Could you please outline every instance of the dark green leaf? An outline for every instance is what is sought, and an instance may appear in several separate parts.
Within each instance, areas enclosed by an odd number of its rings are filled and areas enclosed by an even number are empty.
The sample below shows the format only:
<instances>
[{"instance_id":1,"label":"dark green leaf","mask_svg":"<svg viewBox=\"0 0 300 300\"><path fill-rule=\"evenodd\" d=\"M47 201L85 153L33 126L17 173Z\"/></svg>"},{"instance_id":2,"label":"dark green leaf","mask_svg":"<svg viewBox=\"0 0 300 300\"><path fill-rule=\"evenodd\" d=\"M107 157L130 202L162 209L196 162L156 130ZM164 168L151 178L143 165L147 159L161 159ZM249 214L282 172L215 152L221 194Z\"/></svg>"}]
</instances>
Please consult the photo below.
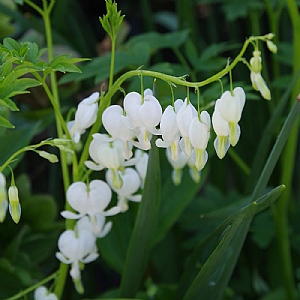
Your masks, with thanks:
<instances>
[{"instance_id":1,"label":"dark green leaf","mask_svg":"<svg viewBox=\"0 0 300 300\"><path fill-rule=\"evenodd\" d=\"M3 127L10 128L14 128L14 126L15 125L11 124L9 120L1 116L0 117L0 126Z\"/></svg>"},{"instance_id":2,"label":"dark green leaf","mask_svg":"<svg viewBox=\"0 0 300 300\"><path fill-rule=\"evenodd\" d=\"M244 231L249 229L249 226L254 215L269 207L281 195L285 188L283 185L276 188L267 194L253 202L223 222L221 226L225 230L220 241L201 269L186 293L184 299L187 300L197 299L200 295L205 299L221 299L223 293L239 255L245 237L243 234ZM197 261L193 263L195 267L197 265ZM202 249L202 244L200 248Z\"/></svg>"},{"instance_id":3,"label":"dark green leaf","mask_svg":"<svg viewBox=\"0 0 300 300\"><path fill-rule=\"evenodd\" d=\"M20 47L20 46L17 41L11 38L8 37L3 40L3 44L6 48L10 50L15 50L19 55Z\"/></svg>"},{"instance_id":4,"label":"dark green leaf","mask_svg":"<svg viewBox=\"0 0 300 300\"><path fill-rule=\"evenodd\" d=\"M16 105L13 101L8 98L3 98L5 99L0 99L0 105L2 105L6 106L12 111L19 111L18 107Z\"/></svg>"},{"instance_id":5,"label":"dark green leaf","mask_svg":"<svg viewBox=\"0 0 300 300\"><path fill-rule=\"evenodd\" d=\"M152 243L154 238L154 231L156 224L157 216L159 208L160 194L160 170L159 155L157 147L153 146L149 153L149 159L146 180L141 203L139 204L139 208L129 245L126 256L126 261L123 269L120 290L120 297L134 297L139 289L144 272L147 265Z\"/></svg>"}]
</instances>

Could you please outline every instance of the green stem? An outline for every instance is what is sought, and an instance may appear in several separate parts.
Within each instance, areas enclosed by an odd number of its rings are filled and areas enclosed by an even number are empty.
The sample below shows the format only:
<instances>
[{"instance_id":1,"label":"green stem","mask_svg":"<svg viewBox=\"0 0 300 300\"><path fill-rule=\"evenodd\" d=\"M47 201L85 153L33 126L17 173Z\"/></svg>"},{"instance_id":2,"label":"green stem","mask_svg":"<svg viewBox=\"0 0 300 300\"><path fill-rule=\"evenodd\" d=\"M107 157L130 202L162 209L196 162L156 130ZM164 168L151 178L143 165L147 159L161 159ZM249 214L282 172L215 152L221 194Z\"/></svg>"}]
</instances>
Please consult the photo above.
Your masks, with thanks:
<instances>
[{"instance_id":1,"label":"green stem","mask_svg":"<svg viewBox=\"0 0 300 300\"><path fill-rule=\"evenodd\" d=\"M44 285L45 284L51 280L57 277L58 273L58 271L57 271L46 278L39 282L34 285L33 285L17 294L11 297L4 299L7 300L14 300L22 298L20 297L25 297L26 295L34 290L40 286Z\"/></svg>"},{"instance_id":2,"label":"green stem","mask_svg":"<svg viewBox=\"0 0 300 300\"><path fill-rule=\"evenodd\" d=\"M9 166L10 163L15 160L15 158L21 154L22 153L28 151L33 151L40 147L45 146L43 145L48 145L53 146L53 142L52 144L51 141L47 141L48 140L44 141L40 142L42 143L27 146L22 148L11 155L6 161L0 168L0 173L3 172L4 169Z\"/></svg>"},{"instance_id":3,"label":"green stem","mask_svg":"<svg viewBox=\"0 0 300 300\"><path fill-rule=\"evenodd\" d=\"M112 45L111 46L111 55L110 68L109 85L108 90L112 87L113 83L114 71L115 55L115 49L116 41L116 37L113 35L111 38Z\"/></svg>"},{"instance_id":4,"label":"green stem","mask_svg":"<svg viewBox=\"0 0 300 300\"><path fill-rule=\"evenodd\" d=\"M47 4L47 0L43 0L43 6L44 10L42 15L44 22L48 53L48 59L50 63L54 57L53 50L52 31L51 26L50 15L55 1L51 1L50 5ZM58 298L61 298L63 292L67 274L68 270L68 266L60 262L59 275L56 281L55 289L54 291ZM61 164L63 179L64 188L65 194L70 184L70 180L68 168L67 161L66 153L60 151L61 157ZM55 72L51 72L50 77L51 86L51 90L53 97L53 102L56 108L56 109L60 111L60 100L58 90L57 80ZM56 123L57 133L59 138L63 138L63 127L65 123L62 119L61 121L59 117L60 114L56 115ZM66 220L66 229L71 229L74 225L74 220ZM73 167L73 179L78 178L78 169ZM66 209L70 209L68 202L66 202Z\"/></svg>"}]
</instances>

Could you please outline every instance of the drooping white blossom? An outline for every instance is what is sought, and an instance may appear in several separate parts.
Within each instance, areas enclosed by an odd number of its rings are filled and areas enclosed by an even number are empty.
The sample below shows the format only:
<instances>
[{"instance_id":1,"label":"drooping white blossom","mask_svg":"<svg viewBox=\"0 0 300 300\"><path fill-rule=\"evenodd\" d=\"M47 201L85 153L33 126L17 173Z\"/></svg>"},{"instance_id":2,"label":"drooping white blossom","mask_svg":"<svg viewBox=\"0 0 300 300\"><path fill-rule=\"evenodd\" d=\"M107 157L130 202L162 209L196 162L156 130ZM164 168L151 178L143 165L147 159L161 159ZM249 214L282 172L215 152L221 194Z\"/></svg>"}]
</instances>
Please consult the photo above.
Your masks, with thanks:
<instances>
[{"instance_id":1,"label":"drooping white blossom","mask_svg":"<svg viewBox=\"0 0 300 300\"><path fill-rule=\"evenodd\" d=\"M141 195L139 194L134 194L137 192L141 185L141 180L136 170L132 168L126 168L122 171L119 171L120 175L122 179L123 183L122 187L119 189L115 188L112 183L113 175L110 169L106 173L106 180L110 185L112 189L116 192L118 198L118 202L117 206L120 207L121 211L124 212L128 210L128 200L135 202L140 202L141 200Z\"/></svg>"},{"instance_id":2,"label":"drooping white blossom","mask_svg":"<svg viewBox=\"0 0 300 300\"><path fill-rule=\"evenodd\" d=\"M101 238L107 235L111 229L112 227L112 222L105 222L106 217L102 214L96 214L93 216L87 216L87 215L79 219L76 224L76 230L79 231L83 230L87 230L93 233L96 238Z\"/></svg>"},{"instance_id":3,"label":"drooping white blossom","mask_svg":"<svg viewBox=\"0 0 300 300\"><path fill-rule=\"evenodd\" d=\"M136 149L134 156L135 159L137 159L137 161L135 165L135 169L136 169L141 179L141 188L143 188L144 187L147 171L149 157L148 153L139 149Z\"/></svg>"},{"instance_id":4,"label":"drooping white blossom","mask_svg":"<svg viewBox=\"0 0 300 300\"><path fill-rule=\"evenodd\" d=\"M116 140L110 139L107 135L101 134L94 134L92 142L90 143L89 150L90 157L94 160L92 161L86 161L85 165L92 170L99 171L105 168L112 170L114 177L114 186L118 188L122 186L122 180L118 174L118 169L122 166L127 166L132 165L136 163L136 159L125 160L126 154L125 155L124 143L120 140Z\"/></svg>"},{"instance_id":5,"label":"drooping white blossom","mask_svg":"<svg viewBox=\"0 0 300 300\"><path fill-rule=\"evenodd\" d=\"M70 185L67 191L66 197L68 202L73 209L79 213L75 213L70 211L64 211L60 214L64 217L68 219L78 219L83 217L87 215L93 218L95 215L100 214L106 216L111 216L116 214L120 212L120 209L117 207L113 207L107 210L105 210L108 206L111 200L112 194L111 190L107 183L101 180L92 180L88 186L83 182L76 182Z\"/></svg>"},{"instance_id":6,"label":"drooping white blossom","mask_svg":"<svg viewBox=\"0 0 300 300\"><path fill-rule=\"evenodd\" d=\"M95 243L96 239L92 232L88 230L81 230L77 232L70 230L65 230L60 236L58 242L58 246L59 250L56 254L57 259L66 264L71 264L70 274L73 280L78 293L83 293L83 287L81 283L81 273L82 265L80 264L85 264L95 260L98 256L96 244Z\"/></svg>"},{"instance_id":7,"label":"drooping white blossom","mask_svg":"<svg viewBox=\"0 0 300 300\"><path fill-rule=\"evenodd\" d=\"M198 115L192 119L189 130L189 136L190 142L193 147L191 158L195 163L195 165L198 171L202 170L206 163L208 158L208 154L206 150L208 142L210 135L210 116L207 111L202 111L199 118Z\"/></svg>"},{"instance_id":8,"label":"drooping white blossom","mask_svg":"<svg viewBox=\"0 0 300 300\"><path fill-rule=\"evenodd\" d=\"M197 116L197 112L194 106L190 103L190 101L189 103L187 97L184 102L179 109L177 113L176 119L179 130L182 137L179 143L181 148L185 153L188 158L190 157L192 152L192 148L189 137L189 128L193 118Z\"/></svg>"},{"instance_id":9,"label":"drooping white blossom","mask_svg":"<svg viewBox=\"0 0 300 300\"><path fill-rule=\"evenodd\" d=\"M230 145L229 140L229 135L230 131L229 127L228 122L224 120L219 110L219 105L220 101L219 98L216 102L214 110L212 117L212 124L215 132L217 136L214 142L214 147L219 158L222 159L225 155L228 150Z\"/></svg>"},{"instance_id":10,"label":"drooping white blossom","mask_svg":"<svg viewBox=\"0 0 300 300\"><path fill-rule=\"evenodd\" d=\"M239 140L240 134L240 127L238 123L240 121L243 109L245 102L245 94L244 90L240 87L236 87L232 92L228 91L224 92L219 100L219 104L218 109L223 119L228 122L229 128L230 129L229 136L230 145L235 146Z\"/></svg>"},{"instance_id":11,"label":"drooping white blossom","mask_svg":"<svg viewBox=\"0 0 300 300\"><path fill-rule=\"evenodd\" d=\"M132 130L125 126L121 120L121 116L125 115L124 114L124 111L122 107L118 105L112 105L105 109L103 113L102 118L103 125L107 132L111 135L113 139L120 139L124 144L124 156L127 160L128 159L132 156L132 153L130 144L135 136L134 130Z\"/></svg>"},{"instance_id":12,"label":"drooping white blossom","mask_svg":"<svg viewBox=\"0 0 300 300\"><path fill-rule=\"evenodd\" d=\"M121 119L124 125L135 132L135 136L137 137L138 141L133 141L133 145L143 150L149 150L151 147L150 141L152 137L152 134L157 135L161 132L155 128L157 127L161 119L162 113L162 109L160 104L158 100L149 92L144 93L144 99L140 94L136 92L131 92L125 96L124 101L124 108L127 116L121 116Z\"/></svg>"},{"instance_id":13,"label":"drooping white blossom","mask_svg":"<svg viewBox=\"0 0 300 300\"><path fill-rule=\"evenodd\" d=\"M47 288L43 286L39 286L34 292L34 300L58 300L57 296L53 293L50 293L47 289Z\"/></svg>"},{"instance_id":14,"label":"drooping white blossom","mask_svg":"<svg viewBox=\"0 0 300 300\"><path fill-rule=\"evenodd\" d=\"M84 133L86 129L93 125L96 120L97 116L98 109L98 105L97 101L99 97L99 93L95 92L87 98L81 101L78 106L75 115L75 120L73 121L68 122L68 127L70 134L73 139L75 143L78 143L80 139L80 136Z\"/></svg>"},{"instance_id":15,"label":"drooping white blossom","mask_svg":"<svg viewBox=\"0 0 300 300\"><path fill-rule=\"evenodd\" d=\"M160 124L160 130L162 135L162 139L160 139L160 138L156 140L156 145L157 147L166 148L170 147L170 150L172 155L172 159L175 160L177 159L179 151L179 146L180 132L177 124L177 120L176 119L177 115L173 106L169 105L165 110L162 115L161 121Z\"/></svg>"},{"instance_id":16,"label":"drooping white blossom","mask_svg":"<svg viewBox=\"0 0 300 300\"><path fill-rule=\"evenodd\" d=\"M172 180L174 184L174 185L178 185L181 183L182 175L182 170L186 165L189 159L188 158L184 152L180 152L176 160L173 160L172 155L169 148L168 150L167 148L166 153L167 158L173 169L172 172Z\"/></svg>"}]
</instances>

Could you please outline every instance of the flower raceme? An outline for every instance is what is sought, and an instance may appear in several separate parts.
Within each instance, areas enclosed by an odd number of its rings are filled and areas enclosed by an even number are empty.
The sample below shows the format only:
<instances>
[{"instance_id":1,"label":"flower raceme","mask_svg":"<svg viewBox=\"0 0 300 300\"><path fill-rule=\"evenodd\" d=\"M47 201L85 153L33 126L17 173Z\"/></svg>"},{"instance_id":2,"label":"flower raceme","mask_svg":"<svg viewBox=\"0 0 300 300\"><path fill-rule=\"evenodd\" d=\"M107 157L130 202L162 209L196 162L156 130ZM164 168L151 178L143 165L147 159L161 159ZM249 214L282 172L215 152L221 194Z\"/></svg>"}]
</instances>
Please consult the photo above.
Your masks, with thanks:
<instances>
[{"instance_id":1,"label":"flower raceme","mask_svg":"<svg viewBox=\"0 0 300 300\"><path fill-rule=\"evenodd\" d=\"M159 102L149 89L144 92L144 96L136 92L131 92L124 97L124 109L117 105L112 105L105 110L102 117L103 125L109 135L103 134L94 134L89 150L92 161L85 161L86 166L93 170L109 169L109 181L114 190L122 189L123 181L120 171L125 167L137 164L140 158L133 158L132 146L134 146L139 150L148 150L151 146L150 141L153 134L162 136L156 140L155 146L168 149L171 158L175 163L180 156L180 161L184 161L181 152L187 157L186 163L193 164L198 171L202 170L208 160L207 146L210 136L211 119L207 111L198 112L188 99L183 100L179 99L175 101L174 106L170 105L162 112ZM219 158L224 157L230 145L235 146L240 138L240 128L239 123L245 102L245 92L241 87L237 87L232 91L225 91L216 102L212 120L212 124L217 136L214 142L215 149ZM180 182L178 174L175 181Z\"/></svg>"}]
</instances>

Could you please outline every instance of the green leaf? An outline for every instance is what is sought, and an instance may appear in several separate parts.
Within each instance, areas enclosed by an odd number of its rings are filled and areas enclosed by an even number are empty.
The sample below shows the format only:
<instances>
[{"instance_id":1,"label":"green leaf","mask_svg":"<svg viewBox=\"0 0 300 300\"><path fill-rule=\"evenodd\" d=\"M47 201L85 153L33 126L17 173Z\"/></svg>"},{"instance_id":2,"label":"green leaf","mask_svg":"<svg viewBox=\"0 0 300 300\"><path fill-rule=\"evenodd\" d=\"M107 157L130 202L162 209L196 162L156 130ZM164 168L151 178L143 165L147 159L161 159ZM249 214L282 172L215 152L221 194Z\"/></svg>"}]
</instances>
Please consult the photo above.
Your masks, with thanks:
<instances>
[{"instance_id":1,"label":"green leaf","mask_svg":"<svg viewBox=\"0 0 300 300\"><path fill-rule=\"evenodd\" d=\"M76 58L70 58L70 56L68 55L61 55L59 56L58 56L51 61L50 66L54 71L60 71L64 73L67 72L77 72L81 73L81 70L73 64L83 61L88 59Z\"/></svg>"},{"instance_id":2,"label":"green leaf","mask_svg":"<svg viewBox=\"0 0 300 300\"><path fill-rule=\"evenodd\" d=\"M2 127L9 128L13 128L16 127L12 124L11 123L9 120L1 116L0 117L0 126Z\"/></svg>"},{"instance_id":3,"label":"green leaf","mask_svg":"<svg viewBox=\"0 0 300 300\"><path fill-rule=\"evenodd\" d=\"M17 79L7 85L6 86L3 82L0 86L1 87L2 85L3 89L0 92L0 99L4 100L4 98L9 98L19 94L28 93L27 89L41 85L41 84L38 80L30 78L20 78L22 79ZM5 82L7 81L5 78Z\"/></svg>"},{"instance_id":4,"label":"green leaf","mask_svg":"<svg viewBox=\"0 0 300 300\"><path fill-rule=\"evenodd\" d=\"M34 195L26 201L22 207L22 217L26 222L30 224L32 228L40 231L45 230L52 227L57 216L57 206L54 198L49 195Z\"/></svg>"},{"instance_id":5,"label":"green leaf","mask_svg":"<svg viewBox=\"0 0 300 300\"><path fill-rule=\"evenodd\" d=\"M23 5L24 4L24 0L14 0L14 2L20 5Z\"/></svg>"},{"instance_id":6,"label":"green leaf","mask_svg":"<svg viewBox=\"0 0 300 300\"><path fill-rule=\"evenodd\" d=\"M159 208L160 196L160 172L159 153L157 147L153 146L152 147L149 153L149 160L145 185L141 203L139 204L139 208L129 245L126 256L126 260L122 274L120 290L120 297L134 297L139 288L147 265L153 239L155 238L154 233Z\"/></svg>"},{"instance_id":7,"label":"green leaf","mask_svg":"<svg viewBox=\"0 0 300 300\"><path fill-rule=\"evenodd\" d=\"M254 201L227 219L221 224L221 228L225 230L221 239L217 246L204 264L187 291L183 299L188 300L196 299L200 295L205 299L221 299L238 257L245 238L244 231L248 231L251 221L255 214L260 212L268 207L277 200L286 187L282 184L265 195ZM189 267L193 263L195 267L198 263L199 256L195 261L189 261ZM198 249L196 249L195 254L200 248L202 251L202 243ZM195 260L195 255L192 256ZM181 293L176 294L180 295Z\"/></svg>"},{"instance_id":8,"label":"green leaf","mask_svg":"<svg viewBox=\"0 0 300 300\"><path fill-rule=\"evenodd\" d=\"M9 37L8 37L3 40L3 46L4 46L8 49L12 51L12 50L16 50L14 51L19 54L20 48L20 46L17 41Z\"/></svg>"},{"instance_id":9,"label":"green leaf","mask_svg":"<svg viewBox=\"0 0 300 300\"><path fill-rule=\"evenodd\" d=\"M78 67L71 63L66 62L63 62L56 64L54 68L52 69L55 71L59 71L64 73L67 72L74 72L81 73L81 71Z\"/></svg>"},{"instance_id":10,"label":"green leaf","mask_svg":"<svg viewBox=\"0 0 300 300\"><path fill-rule=\"evenodd\" d=\"M5 99L0 99L0 105L6 106L7 107L12 111L19 111L19 110L15 103L11 100L7 98L3 98Z\"/></svg>"},{"instance_id":11,"label":"green leaf","mask_svg":"<svg viewBox=\"0 0 300 300\"><path fill-rule=\"evenodd\" d=\"M168 169L169 173L166 178L162 187L161 198L161 205L159 214L158 225L156 229L155 240L155 244L159 242L166 235L168 231L175 223L184 210L194 198L197 192L205 181L205 178L202 178L200 184L193 182L188 174L188 170L184 170L181 184L175 187L171 178L171 170ZM206 178L206 175L202 176Z\"/></svg>"},{"instance_id":12,"label":"green leaf","mask_svg":"<svg viewBox=\"0 0 300 300\"><path fill-rule=\"evenodd\" d=\"M188 31L186 30L181 30L183 31L179 31L163 34L162 34L155 32L151 32L143 34L141 34L130 39L127 44L128 47L135 45L137 43L143 42L148 44L151 50L151 52L155 51L159 49L170 48L175 48L180 46L187 40L188 36Z\"/></svg>"}]
</instances>

